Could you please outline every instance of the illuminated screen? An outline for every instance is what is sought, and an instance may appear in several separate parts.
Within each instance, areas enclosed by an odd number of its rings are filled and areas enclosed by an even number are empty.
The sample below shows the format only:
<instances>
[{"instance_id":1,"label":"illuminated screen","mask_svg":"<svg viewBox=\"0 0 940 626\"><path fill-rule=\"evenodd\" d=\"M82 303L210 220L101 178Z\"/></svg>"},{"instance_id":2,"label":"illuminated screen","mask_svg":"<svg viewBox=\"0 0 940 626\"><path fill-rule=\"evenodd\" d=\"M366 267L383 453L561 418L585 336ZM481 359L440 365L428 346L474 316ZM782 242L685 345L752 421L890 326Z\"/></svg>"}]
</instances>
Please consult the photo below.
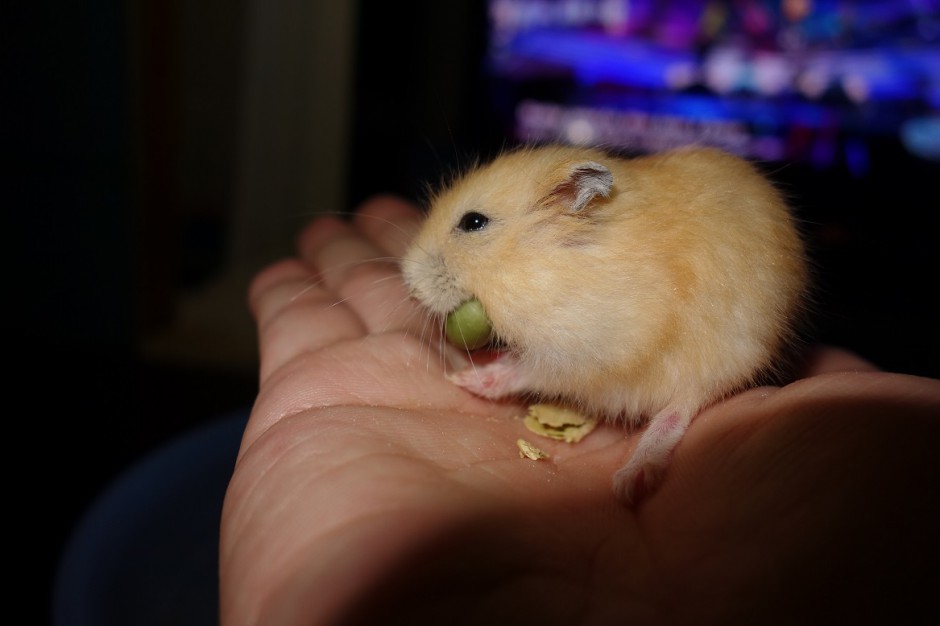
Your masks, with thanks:
<instances>
[{"instance_id":1,"label":"illuminated screen","mask_svg":"<svg viewBox=\"0 0 940 626\"><path fill-rule=\"evenodd\" d=\"M823 169L838 165L862 177L866 172L873 140L897 140L912 158L940 161L940 0L855 2L832 0L747 1L721 2L701 0L489 0L488 72L493 79L496 107L518 142L561 141L578 144L598 144L641 153L692 143L715 145L757 160L802 162Z\"/></svg>"}]
</instances>

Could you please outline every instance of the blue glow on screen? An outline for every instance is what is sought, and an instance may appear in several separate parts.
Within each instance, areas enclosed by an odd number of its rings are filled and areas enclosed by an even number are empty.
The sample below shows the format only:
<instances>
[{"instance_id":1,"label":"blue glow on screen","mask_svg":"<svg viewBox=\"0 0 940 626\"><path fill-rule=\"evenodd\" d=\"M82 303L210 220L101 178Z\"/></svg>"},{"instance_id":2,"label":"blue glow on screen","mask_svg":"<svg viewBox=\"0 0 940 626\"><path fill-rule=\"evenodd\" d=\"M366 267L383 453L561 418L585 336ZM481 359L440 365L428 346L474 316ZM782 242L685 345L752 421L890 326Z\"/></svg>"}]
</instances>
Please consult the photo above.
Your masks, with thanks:
<instances>
[{"instance_id":1,"label":"blue glow on screen","mask_svg":"<svg viewBox=\"0 0 940 626\"><path fill-rule=\"evenodd\" d=\"M730 143L742 153L798 158L823 168L840 158L853 172L865 169L862 145L876 137L897 137L919 156L936 159L938 134L918 129L934 128L940 109L940 0L853 2L842 0L804 0L719 2L703 0L489 0L491 73L511 85L517 102L516 125L521 140L552 139L550 119L568 120L555 129L557 137L623 145L628 148L648 149L664 142L657 138L643 138L636 128L643 122L659 133L665 125L679 130L683 119L694 124L673 133L675 141ZM551 84L548 94L528 95L527 86ZM537 120L524 120L519 116L536 111ZM618 123L630 124L629 132L617 128Z\"/></svg>"}]
</instances>

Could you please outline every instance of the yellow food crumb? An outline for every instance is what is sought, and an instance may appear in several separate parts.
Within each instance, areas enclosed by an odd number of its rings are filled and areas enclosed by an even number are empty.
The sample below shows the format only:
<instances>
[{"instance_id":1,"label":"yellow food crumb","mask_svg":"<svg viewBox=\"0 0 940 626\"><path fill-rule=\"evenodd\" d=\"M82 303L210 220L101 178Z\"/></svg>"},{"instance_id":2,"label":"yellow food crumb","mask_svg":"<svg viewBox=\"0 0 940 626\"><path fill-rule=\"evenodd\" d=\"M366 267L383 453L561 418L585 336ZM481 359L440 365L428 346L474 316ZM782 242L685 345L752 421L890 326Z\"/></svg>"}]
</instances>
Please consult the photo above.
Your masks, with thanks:
<instances>
[{"instance_id":1,"label":"yellow food crumb","mask_svg":"<svg viewBox=\"0 0 940 626\"><path fill-rule=\"evenodd\" d=\"M525 440L520 438L516 442L519 449L519 454L520 458L527 458L533 460L540 460L548 458L549 455L537 447Z\"/></svg>"},{"instance_id":2,"label":"yellow food crumb","mask_svg":"<svg viewBox=\"0 0 940 626\"><path fill-rule=\"evenodd\" d=\"M570 408L546 404L535 404L530 406L527 415L524 419L524 423L531 432L543 436L571 443L575 443L581 440L595 428L597 422Z\"/></svg>"}]
</instances>

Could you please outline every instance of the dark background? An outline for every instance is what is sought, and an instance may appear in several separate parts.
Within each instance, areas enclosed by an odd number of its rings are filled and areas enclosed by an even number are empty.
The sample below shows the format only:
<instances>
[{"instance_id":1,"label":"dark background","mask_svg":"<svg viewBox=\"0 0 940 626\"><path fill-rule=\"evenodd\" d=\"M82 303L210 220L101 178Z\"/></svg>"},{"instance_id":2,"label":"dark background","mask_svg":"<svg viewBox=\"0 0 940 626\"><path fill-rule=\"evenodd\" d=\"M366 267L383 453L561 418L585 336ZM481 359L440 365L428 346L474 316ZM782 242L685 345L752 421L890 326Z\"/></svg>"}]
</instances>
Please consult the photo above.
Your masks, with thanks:
<instances>
[{"instance_id":1,"label":"dark background","mask_svg":"<svg viewBox=\"0 0 940 626\"><path fill-rule=\"evenodd\" d=\"M205 287L227 267L226 241L230 233L234 150L243 47L244 2L204 3L219 14L207 20L206 37L217 44L211 75L196 96L212 113L206 126L188 126L185 106L193 100L183 76L192 59L179 55L180 3L103 1L98 3L32 2L2 9L2 171L0 189L12 258L7 271L8 361L7 465L10 469L8 508L27 555L19 574L27 593L17 598L33 616L48 603L48 584L69 531L92 500L110 481L142 456L199 424L251 404L257 388L252 357L233 363L171 357L145 349L175 324L180 299ZM937 165L909 161L890 141L873 152L872 176L860 181L841 171L818 172L798 165L774 170L775 179L789 192L804 222L819 276L813 339L849 347L888 370L940 377L937 325L938 216ZM485 16L483 2L366 1L360 5L344 211L374 192L392 191L421 201L427 187L479 154L491 155L507 141L481 73ZM218 183L206 201L186 204L178 173L188 166ZM219 158L187 165L184 146L195 140L212 146ZM249 318L239 302L228 310L233 317Z\"/></svg>"}]
</instances>

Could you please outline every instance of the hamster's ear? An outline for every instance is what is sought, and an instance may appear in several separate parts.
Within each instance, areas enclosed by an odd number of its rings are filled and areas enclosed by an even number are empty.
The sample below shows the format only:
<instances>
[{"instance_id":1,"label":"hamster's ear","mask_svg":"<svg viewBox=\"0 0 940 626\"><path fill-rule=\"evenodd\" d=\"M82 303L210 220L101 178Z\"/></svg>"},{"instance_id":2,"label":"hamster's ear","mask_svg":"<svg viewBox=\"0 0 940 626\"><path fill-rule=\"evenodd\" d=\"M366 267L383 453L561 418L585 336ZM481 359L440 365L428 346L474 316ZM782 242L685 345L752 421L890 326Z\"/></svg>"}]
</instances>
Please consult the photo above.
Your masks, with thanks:
<instances>
[{"instance_id":1,"label":"hamster's ear","mask_svg":"<svg viewBox=\"0 0 940 626\"><path fill-rule=\"evenodd\" d=\"M575 165L569 169L566 177L554 187L544 200L546 204L564 203L570 212L581 212L596 196L609 197L613 182L613 177L608 167L593 161L586 161Z\"/></svg>"}]
</instances>

